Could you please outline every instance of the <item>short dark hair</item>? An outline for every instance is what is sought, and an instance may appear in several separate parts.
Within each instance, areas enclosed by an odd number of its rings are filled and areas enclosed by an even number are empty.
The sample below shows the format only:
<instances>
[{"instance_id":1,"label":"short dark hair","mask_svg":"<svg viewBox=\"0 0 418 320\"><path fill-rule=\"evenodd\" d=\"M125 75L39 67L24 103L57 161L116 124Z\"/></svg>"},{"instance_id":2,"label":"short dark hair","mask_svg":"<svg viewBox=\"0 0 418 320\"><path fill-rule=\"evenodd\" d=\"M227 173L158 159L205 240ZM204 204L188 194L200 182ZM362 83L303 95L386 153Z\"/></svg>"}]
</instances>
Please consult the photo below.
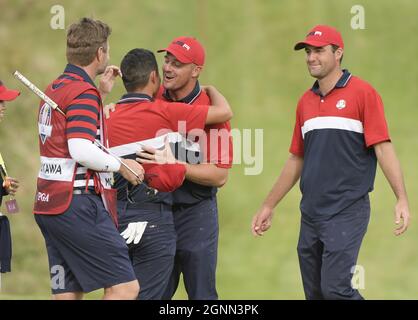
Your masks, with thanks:
<instances>
[{"instance_id":1,"label":"short dark hair","mask_svg":"<svg viewBox=\"0 0 418 320\"><path fill-rule=\"evenodd\" d=\"M78 23L73 23L69 28L67 34L67 48L66 52L67 60L69 63L82 66L86 66L93 62L98 49L101 47L107 52L107 42L111 32L111 28L106 24L98 20L94 20L86 17L81 19Z\"/></svg>"},{"instance_id":2,"label":"short dark hair","mask_svg":"<svg viewBox=\"0 0 418 320\"><path fill-rule=\"evenodd\" d=\"M332 45L332 50L335 54L336 50L340 47L337 45L336 45L332 44L331 47ZM342 63L343 57L343 56L344 55L342 55L339 62L341 66Z\"/></svg>"},{"instance_id":3,"label":"short dark hair","mask_svg":"<svg viewBox=\"0 0 418 320\"><path fill-rule=\"evenodd\" d=\"M153 52L149 50L136 48L129 51L124 57L121 64L122 79L127 92L132 92L138 89L144 88L148 83L151 71L155 71L158 75L158 64L156 60L155 56Z\"/></svg>"}]
</instances>

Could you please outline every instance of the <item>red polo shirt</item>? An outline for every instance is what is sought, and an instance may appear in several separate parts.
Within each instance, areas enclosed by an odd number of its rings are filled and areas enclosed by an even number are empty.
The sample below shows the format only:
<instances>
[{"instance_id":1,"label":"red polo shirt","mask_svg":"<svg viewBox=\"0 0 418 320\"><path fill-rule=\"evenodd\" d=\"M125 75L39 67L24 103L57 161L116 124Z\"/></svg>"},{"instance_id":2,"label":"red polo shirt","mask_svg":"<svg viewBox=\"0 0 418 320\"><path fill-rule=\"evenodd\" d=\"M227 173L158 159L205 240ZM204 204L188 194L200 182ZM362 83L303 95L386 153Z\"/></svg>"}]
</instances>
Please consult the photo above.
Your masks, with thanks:
<instances>
[{"instance_id":1,"label":"red polo shirt","mask_svg":"<svg viewBox=\"0 0 418 320\"><path fill-rule=\"evenodd\" d=\"M229 121L221 124L208 125L204 128L206 140L200 140L201 150L207 150L202 156L203 162L215 164L217 167L230 169L232 165L233 155L233 151L232 138L230 134L231 127ZM199 202L204 199L216 196L217 188L205 186L192 182L186 179L181 187L176 190L173 194L173 199L176 204L194 204ZM191 105L189 106L210 104L210 100L207 94L201 90L199 83L197 82L194 89L184 98L176 102L183 102ZM162 86L158 96L167 101L173 101L169 95L168 91L164 91Z\"/></svg>"},{"instance_id":2,"label":"red polo shirt","mask_svg":"<svg viewBox=\"0 0 418 320\"><path fill-rule=\"evenodd\" d=\"M203 155L203 162L214 164L218 167L228 169L232 167L233 155L233 149L232 138L230 133L231 129L230 123L228 120L227 122L218 124L208 125L204 128L206 139L205 141L200 141L201 144L206 150ZM180 102L192 105L210 105L211 102L207 94L201 90L198 82L192 92L187 96L181 100L172 103ZM168 93L164 91L163 87L161 87L159 92L158 97L167 101L172 101Z\"/></svg>"},{"instance_id":3,"label":"red polo shirt","mask_svg":"<svg viewBox=\"0 0 418 320\"><path fill-rule=\"evenodd\" d=\"M304 158L304 164L300 184L302 195L301 212L315 218L326 217L338 213L362 197L373 189L376 167L376 156L372 147L376 143L390 140L381 97L371 85L357 77L352 75L345 69L343 74L333 89L325 97L320 94L318 82L301 97L297 106L296 121L290 151L291 153Z\"/></svg>"},{"instance_id":4,"label":"red polo shirt","mask_svg":"<svg viewBox=\"0 0 418 320\"><path fill-rule=\"evenodd\" d=\"M177 132L179 123L185 123L186 128L186 133L195 129L203 129L206 119L209 106L196 105L191 108L187 105L180 103L170 103L160 100L153 100L147 95L134 93L130 93L123 96L118 102L115 110L107 121L109 146L116 155L126 158L136 158L136 152L139 148L135 143L155 138L162 135L162 130L170 132ZM151 175L150 186L158 189L161 191L171 191L183 183L185 169L183 165L151 165L147 164L143 165L146 173ZM115 186L118 190L118 200L127 200L123 190L120 190L123 185L126 185L126 181L119 176L116 180Z\"/></svg>"}]
</instances>

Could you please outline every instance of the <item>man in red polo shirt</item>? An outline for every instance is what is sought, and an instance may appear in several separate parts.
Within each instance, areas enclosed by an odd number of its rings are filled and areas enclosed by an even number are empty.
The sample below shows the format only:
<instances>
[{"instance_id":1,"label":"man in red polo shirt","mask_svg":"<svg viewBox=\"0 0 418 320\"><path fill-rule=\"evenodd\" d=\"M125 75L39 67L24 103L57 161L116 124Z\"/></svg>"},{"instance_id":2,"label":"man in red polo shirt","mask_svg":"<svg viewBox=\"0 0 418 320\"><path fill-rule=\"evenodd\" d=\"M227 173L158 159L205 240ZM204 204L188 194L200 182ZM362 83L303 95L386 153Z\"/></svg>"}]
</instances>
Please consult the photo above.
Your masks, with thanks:
<instances>
[{"instance_id":1,"label":"man in red polo shirt","mask_svg":"<svg viewBox=\"0 0 418 320\"><path fill-rule=\"evenodd\" d=\"M232 115L228 102L214 87L207 89L213 105L206 104L189 106L183 103L171 103L154 98L160 87L160 79L157 62L153 53L145 49L133 49L126 54L121 63L124 86L128 92L117 102L115 110L108 119L109 143L112 153L125 158L137 158L136 152L146 145L156 148L163 147L165 142L186 148L183 152L199 150L196 145L189 145L183 136L198 129L202 131L205 125L228 121ZM149 193L144 184L134 187L120 175L115 174L115 186L118 190L119 228L129 244L129 252L134 269L141 286L141 291L138 300L162 299L173 268L176 245L176 234L174 228L172 209L173 199L171 192L183 184L185 169L184 164L172 164L144 164L146 183L160 190L157 194ZM184 123L184 131L180 128Z\"/></svg>"},{"instance_id":2,"label":"man in red polo shirt","mask_svg":"<svg viewBox=\"0 0 418 320\"><path fill-rule=\"evenodd\" d=\"M218 223L217 188L221 187L226 183L229 169L232 165L232 139L230 133L230 125L228 121L220 124L205 126L205 138L199 140L202 152L198 155L191 153L187 153L185 158L186 162L186 179L181 187L173 193L174 202L173 213L177 236L177 248L174 269L165 295L165 299L171 299L177 289L181 273L189 299L202 299L213 300L218 298L216 287L216 271L219 227ZM167 48L160 50L165 53L163 69L163 87L160 93L164 100L174 102L183 102L192 106L199 104L210 104L210 98L200 87L198 79L205 62L205 50L197 39L190 37L178 37L171 42Z\"/></svg>"},{"instance_id":3,"label":"man in red polo shirt","mask_svg":"<svg viewBox=\"0 0 418 320\"><path fill-rule=\"evenodd\" d=\"M370 214L369 194L373 189L377 161L393 190L397 200L395 211L396 235L402 234L409 226L409 208L407 195L400 166L390 139L384 113L382 100L377 92L371 85L341 68L344 46L343 39L337 30L328 26L318 25L309 32L305 40L295 45L295 50L305 49L307 66L311 76L317 79L311 89L307 90L298 102L294 132L290 150L291 154L274 186L252 221L252 231L255 236L259 236L269 229L275 207L301 177L300 188L302 193L301 208L301 226L298 247L299 260L306 299L362 299L360 293L350 285L362 240L366 232Z\"/></svg>"}]
</instances>

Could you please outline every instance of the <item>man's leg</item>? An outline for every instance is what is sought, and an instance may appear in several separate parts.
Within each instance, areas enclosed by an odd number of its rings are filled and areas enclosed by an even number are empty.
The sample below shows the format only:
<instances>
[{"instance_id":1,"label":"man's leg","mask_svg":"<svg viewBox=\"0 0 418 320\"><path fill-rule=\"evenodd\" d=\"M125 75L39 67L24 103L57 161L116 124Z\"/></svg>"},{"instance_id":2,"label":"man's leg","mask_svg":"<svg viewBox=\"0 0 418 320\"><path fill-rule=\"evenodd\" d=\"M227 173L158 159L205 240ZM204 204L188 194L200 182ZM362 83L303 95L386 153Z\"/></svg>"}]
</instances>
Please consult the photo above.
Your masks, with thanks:
<instances>
[{"instance_id":1,"label":"man's leg","mask_svg":"<svg viewBox=\"0 0 418 320\"><path fill-rule=\"evenodd\" d=\"M299 240L297 248L300 268L303 284L306 300L322 300L323 296L321 292L321 275L322 259L323 245L319 238L312 222L302 216L301 221Z\"/></svg>"},{"instance_id":2,"label":"man's leg","mask_svg":"<svg viewBox=\"0 0 418 320\"><path fill-rule=\"evenodd\" d=\"M358 291L358 290L352 287L351 281L356 264L362 240L367 230L370 214L370 207L368 199L362 199L325 223L321 229L321 239L324 243L323 266L322 265L321 284L322 292L325 299L335 300L339 299L358 300L364 299Z\"/></svg>"},{"instance_id":3,"label":"man's leg","mask_svg":"<svg viewBox=\"0 0 418 320\"><path fill-rule=\"evenodd\" d=\"M102 288L112 288L113 298L118 297L136 299L138 287L128 253L128 249L123 239L119 234L101 200L98 196L90 195L79 195L74 197L68 210L62 214L53 216L36 215L36 220L42 231L46 240L51 273L52 294L76 293L70 297L76 296L80 292L88 292ZM119 288L123 288L124 293L120 294Z\"/></svg>"},{"instance_id":4,"label":"man's leg","mask_svg":"<svg viewBox=\"0 0 418 320\"><path fill-rule=\"evenodd\" d=\"M82 300L84 293L82 292L66 292L68 293L54 294L52 296L52 300Z\"/></svg>"},{"instance_id":5,"label":"man's leg","mask_svg":"<svg viewBox=\"0 0 418 320\"><path fill-rule=\"evenodd\" d=\"M177 249L176 252L174 262L173 269L169 278L167 286L165 290L165 292L162 297L162 300L171 300L175 293L176 293L179 283L180 276L181 272L181 254Z\"/></svg>"},{"instance_id":6,"label":"man's leg","mask_svg":"<svg viewBox=\"0 0 418 320\"><path fill-rule=\"evenodd\" d=\"M134 280L129 282L123 283L107 288L104 289L104 293L103 300L133 300L137 297L140 290L139 284L137 280Z\"/></svg>"},{"instance_id":7,"label":"man's leg","mask_svg":"<svg viewBox=\"0 0 418 320\"><path fill-rule=\"evenodd\" d=\"M134 244L130 246L130 255L137 279L139 280L141 286L141 290L138 297L139 300L160 300L165 298L164 295L169 282L173 267L176 248L176 236L172 219L172 211L164 212L151 212L154 217L154 222L149 219L143 221L149 221L141 240L137 245ZM156 220L155 217L161 214L164 216L169 216L170 220L168 223L166 218ZM141 217L147 219L143 214Z\"/></svg>"},{"instance_id":8,"label":"man's leg","mask_svg":"<svg viewBox=\"0 0 418 320\"><path fill-rule=\"evenodd\" d=\"M35 219L44 237L47 251L50 270L51 282L52 300L81 300L84 294L80 285L61 254L58 248L54 244L54 239L50 235L47 227L45 227L43 222L45 218L39 215L35 215Z\"/></svg>"},{"instance_id":9,"label":"man's leg","mask_svg":"<svg viewBox=\"0 0 418 320\"><path fill-rule=\"evenodd\" d=\"M190 300L215 300L219 298L216 289L216 276L217 254L219 229L218 222L218 214L216 198L202 200L193 206L184 207L180 215L175 215L176 228L178 239L177 244L184 284Z\"/></svg>"},{"instance_id":10,"label":"man's leg","mask_svg":"<svg viewBox=\"0 0 418 320\"><path fill-rule=\"evenodd\" d=\"M202 250L182 252L183 256L182 264L184 267L183 275L184 283L188 296L189 300L218 300L218 295L216 289L216 263L217 253L214 245L208 244Z\"/></svg>"}]
</instances>

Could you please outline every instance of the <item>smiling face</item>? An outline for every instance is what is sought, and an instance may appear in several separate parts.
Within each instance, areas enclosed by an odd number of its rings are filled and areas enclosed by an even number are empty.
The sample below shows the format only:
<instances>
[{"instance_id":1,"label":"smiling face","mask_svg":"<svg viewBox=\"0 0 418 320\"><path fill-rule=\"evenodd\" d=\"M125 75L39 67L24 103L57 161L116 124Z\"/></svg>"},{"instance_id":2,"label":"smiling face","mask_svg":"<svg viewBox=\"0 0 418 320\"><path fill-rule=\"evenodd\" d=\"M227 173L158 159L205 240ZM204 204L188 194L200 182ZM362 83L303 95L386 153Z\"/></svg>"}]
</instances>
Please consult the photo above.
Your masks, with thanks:
<instances>
[{"instance_id":1,"label":"smiling face","mask_svg":"<svg viewBox=\"0 0 418 320\"><path fill-rule=\"evenodd\" d=\"M175 56L168 52L167 52L164 58L164 61L162 69L163 73L163 87L173 93L183 94L187 95L193 89L195 85L201 70L201 67L191 63L186 64L181 62L177 60Z\"/></svg>"},{"instance_id":2,"label":"smiling face","mask_svg":"<svg viewBox=\"0 0 418 320\"><path fill-rule=\"evenodd\" d=\"M339 61L342 56L343 51L340 47L334 51L332 45L326 45L328 46L319 47L307 46L305 47L306 57L306 62L311 76L320 80L324 78L334 71L339 67Z\"/></svg>"}]
</instances>

